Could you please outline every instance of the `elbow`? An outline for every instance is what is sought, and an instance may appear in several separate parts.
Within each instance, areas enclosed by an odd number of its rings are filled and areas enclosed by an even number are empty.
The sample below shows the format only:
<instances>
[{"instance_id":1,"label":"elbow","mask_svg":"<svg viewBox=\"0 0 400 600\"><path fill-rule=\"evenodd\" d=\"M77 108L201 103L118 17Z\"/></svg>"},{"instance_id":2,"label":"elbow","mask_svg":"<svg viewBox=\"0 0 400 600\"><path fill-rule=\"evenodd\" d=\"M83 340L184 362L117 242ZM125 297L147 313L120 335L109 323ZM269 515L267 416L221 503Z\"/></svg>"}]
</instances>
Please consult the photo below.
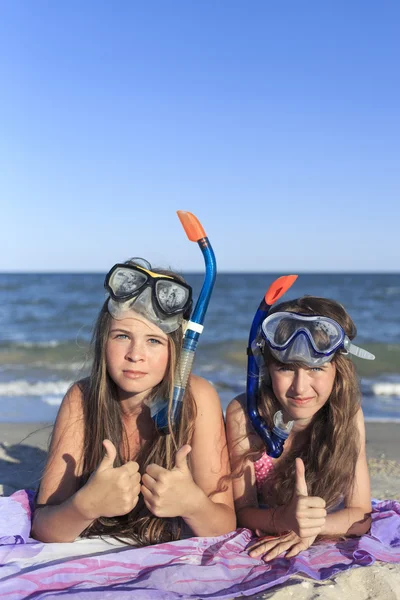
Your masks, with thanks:
<instances>
[{"instance_id":1,"label":"elbow","mask_svg":"<svg viewBox=\"0 0 400 600\"><path fill-rule=\"evenodd\" d=\"M47 531L32 527L30 535L33 539L43 543L70 543L74 542L76 538L69 537L64 537L61 539Z\"/></svg>"},{"instance_id":2,"label":"elbow","mask_svg":"<svg viewBox=\"0 0 400 600\"><path fill-rule=\"evenodd\" d=\"M74 542L76 538L71 536L67 536L61 537L55 534L51 527L46 526L46 523L43 522L43 515L39 513L41 513L43 509L36 509L33 519L30 533L30 537L40 542L45 543L70 543Z\"/></svg>"},{"instance_id":3,"label":"elbow","mask_svg":"<svg viewBox=\"0 0 400 600\"><path fill-rule=\"evenodd\" d=\"M228 525L228 530L225 532L228 533L235 530L238 527L237 518L234 510L232 508L232 515L231 515L227 525Z\"/></svg>"},{"instance_id":4,"label":"elbow","mask_svg":"<svg viewBox=\"0 0 400 600\"><path fill-rule=\"evenodd\" d=\"M211 534L214 536L225 535L237 529L237 523L236 514L233 508L225 506L226 513L224 519L221 519L220 523L216 531Z\"/></svg>"},{"instance_id":5,"label":"elbow","mask_svg":"<svg viewBox=\"0 0 400 600\"><path fill-rule=\"evenodd\" d=\"M364 535L369 532L371 525L372 520L370 516L368 516L362 520L355 523L351 526L347 533L347 535L360 537L360 536Z\"/></svg>"},{"instance_id":6,"label":"elbow","mask_svg":"<svg viewBox=\"0 0 400 600\"><path fill-rule=\"evenodd\" d=\"M49 540L44 539L43 533L41 529L42 529L40 525L40 516L39 516L41 509L37 508L36 508L33 516L30 534L30 537L38 541L42 542L46 542Z\"/></svg>"},{"instance_id":7,"label":"elbow","mask_svg":"<svg viewBox=\"0 0 400 600\"><path fill-rule=\"evenodd\" d=\"M353 523L346 533L346 535L359 537L369 532L371 526L372 520L370 511L367 512L365 509L360 508L359 519Z\"/></svg>"},{"instance_id":8,"label":"elbow","mask_svg":"<svg viewBox=\"0 0 400 600\"><path fill-rule=\"evenodd\" d=\"M233 508L229 508L229 511L226 517L221 524L221 526L219 529L219 533L216 535L224 535L229 533L233 531L237 528L237 523L236 514Z\"/></svg>"}]
</instances>

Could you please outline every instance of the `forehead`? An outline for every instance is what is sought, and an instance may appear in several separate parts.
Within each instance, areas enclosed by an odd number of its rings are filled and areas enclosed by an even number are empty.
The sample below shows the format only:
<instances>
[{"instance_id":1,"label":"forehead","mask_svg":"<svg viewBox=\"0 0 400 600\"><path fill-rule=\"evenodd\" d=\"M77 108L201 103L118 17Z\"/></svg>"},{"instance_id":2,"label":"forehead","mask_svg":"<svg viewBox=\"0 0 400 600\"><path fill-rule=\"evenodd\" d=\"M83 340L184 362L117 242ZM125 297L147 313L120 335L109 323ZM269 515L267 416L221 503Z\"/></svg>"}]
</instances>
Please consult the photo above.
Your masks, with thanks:
<instances>
[{"instance_id":1,"label":"forehead","mask_svg":"<svg viewBox=\"0 0 400 600\"><path fill-rule=\"evenodd\" d=\"M336 367L335 363L331 360L321 365L313 366L298 362L294 363L284 363L274 360L269 363L269 369L273 371L279 371L280 368L283 367L290 369L296 372L300 371L311 371L316 368L326 373L336 373Z\"/></svg>"},{"instance_id":2,"label":"forehead","mask_svg":"<svg viewBox=\"0 0 400 600\"><path fill-rule=\"evenodd\" d=\"M129 316L119 319L111 318L111 324L110 329L124 329L132 332L139 332L156 335L165 339L169 338L158 326L151 322L141 315L131 310L129 312Z\"/></svg>"}]
</instances>

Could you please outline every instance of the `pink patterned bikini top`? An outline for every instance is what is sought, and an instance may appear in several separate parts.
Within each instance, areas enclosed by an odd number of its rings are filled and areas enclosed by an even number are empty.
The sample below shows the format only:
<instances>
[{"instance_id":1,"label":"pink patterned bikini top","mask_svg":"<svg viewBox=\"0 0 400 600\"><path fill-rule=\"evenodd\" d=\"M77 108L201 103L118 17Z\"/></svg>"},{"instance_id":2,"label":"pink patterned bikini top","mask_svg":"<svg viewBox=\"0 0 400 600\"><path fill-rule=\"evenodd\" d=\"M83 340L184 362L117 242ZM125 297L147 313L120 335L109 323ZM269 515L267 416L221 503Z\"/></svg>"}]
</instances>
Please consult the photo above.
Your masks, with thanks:
<instances>
[{"instance_id":1,"label":"pink patterned bikini top","mask_svg":"<svg viewBox=\"0 0 400 600\"><path fill-rule=\"evenodd\" d=\"M274 468L274 462L272 458L265 452L264 452L258 460L254 462L254 467L257 489L259 493L267 479L271 478Z\"/></svg>"}]
</instances>

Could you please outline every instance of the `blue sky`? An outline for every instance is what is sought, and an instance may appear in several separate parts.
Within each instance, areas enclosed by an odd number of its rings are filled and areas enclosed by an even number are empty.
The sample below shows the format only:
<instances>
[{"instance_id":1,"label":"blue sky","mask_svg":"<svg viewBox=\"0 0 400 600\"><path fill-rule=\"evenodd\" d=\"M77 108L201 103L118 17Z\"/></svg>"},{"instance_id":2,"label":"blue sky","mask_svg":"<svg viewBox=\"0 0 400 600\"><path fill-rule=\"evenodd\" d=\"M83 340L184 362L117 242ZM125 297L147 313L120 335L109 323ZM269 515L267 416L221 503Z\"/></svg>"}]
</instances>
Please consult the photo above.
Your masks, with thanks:
<instances>
[{"instance_id":1,"label":"blue sky","mask_svg":"<svg viewBox=\"0 0 400 600\"><path fill-rule=\"evenodd\" d=\"M0 250L0 271L106 271L115 263L139 255L157 264L185 271L202 270L202 256L196 245L189 243L174 212L178 209L192 211L201 221L213 245L220 271L330 272L335 271L399 271L400 113L400 3L393 1L206 0L86 1L3 0L0 5L0 190L2 209Z\"/></svg>"}]
</instances>

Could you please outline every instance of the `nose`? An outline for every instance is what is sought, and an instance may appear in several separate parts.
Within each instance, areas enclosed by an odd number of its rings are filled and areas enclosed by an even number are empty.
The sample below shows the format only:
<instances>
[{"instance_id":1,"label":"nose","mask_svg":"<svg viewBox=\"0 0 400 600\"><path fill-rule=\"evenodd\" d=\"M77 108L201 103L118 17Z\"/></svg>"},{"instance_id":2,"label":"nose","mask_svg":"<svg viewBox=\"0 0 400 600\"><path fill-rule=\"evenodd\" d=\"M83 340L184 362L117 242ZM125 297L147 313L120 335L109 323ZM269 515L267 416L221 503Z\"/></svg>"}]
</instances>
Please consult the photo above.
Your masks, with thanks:
<instances>
[{"instance_id":1,"label":"nose","mask_svg":"<svg viewBox=\"0 0 400 600\"><path fill-rule=\"evenodd\" d=\"M301 397L306 395L309 386L308 382L308 378L307 371L302 368L295 368L294 374L291 386L291 390L292 394L296 397Z\"/></svg>"},{"instance_id":2,"label":"nose","mask_svg":"<svg viewBox=\"0 0 400 600\"><path fill-rule=\"evenodd\" d=\"M144 360L144 349L143 344L142 344L136 340L136 341L132 340L127 350L125 357L128 361L133 362L137 362L143 360Z\"/></svg>"}]
</instances>

